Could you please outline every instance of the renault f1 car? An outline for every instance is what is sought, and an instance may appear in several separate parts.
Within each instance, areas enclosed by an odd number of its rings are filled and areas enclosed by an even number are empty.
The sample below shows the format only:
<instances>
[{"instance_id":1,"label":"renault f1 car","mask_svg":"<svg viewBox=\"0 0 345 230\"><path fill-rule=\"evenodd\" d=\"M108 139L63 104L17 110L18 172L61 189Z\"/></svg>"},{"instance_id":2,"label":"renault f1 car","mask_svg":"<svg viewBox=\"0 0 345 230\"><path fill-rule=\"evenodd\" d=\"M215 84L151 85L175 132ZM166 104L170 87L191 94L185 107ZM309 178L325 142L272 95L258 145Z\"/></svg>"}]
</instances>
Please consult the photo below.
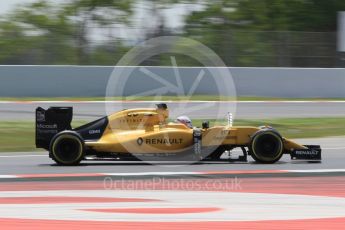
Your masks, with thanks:
<instances>
[{"instance_id":1,"label":"renault f1 car","mask_svg":"<svg viewBox=\"0 0 345 230\"><path fill-rule=\"evenodd\" d=\"M273 128L265 126L261 127L237 126L226 125L210 127L208 121L204 121L201 128L189 127L180 123L168 122L169 112L166 104L158 104L156 108L143 108L123 110L76 128L71 127L73 112L73 107L51 107L46 110L40 107L36 109L36 147L48 150L50 157L59 165L76 165L86 159L112 159L116 160L141 159L180 159L205 160L224 160L224 153L229 156L228 161L247 161L247 155L251 156L256 162L269 164L277 162L284 154L289 154L292 159L300 159L310 161L321 161L321 148L317 145L302 145L281 136L279 132ZM232 150L239 147L242 151L242 155L235 159L231 157Z\"/></svg>"}]
</instances>

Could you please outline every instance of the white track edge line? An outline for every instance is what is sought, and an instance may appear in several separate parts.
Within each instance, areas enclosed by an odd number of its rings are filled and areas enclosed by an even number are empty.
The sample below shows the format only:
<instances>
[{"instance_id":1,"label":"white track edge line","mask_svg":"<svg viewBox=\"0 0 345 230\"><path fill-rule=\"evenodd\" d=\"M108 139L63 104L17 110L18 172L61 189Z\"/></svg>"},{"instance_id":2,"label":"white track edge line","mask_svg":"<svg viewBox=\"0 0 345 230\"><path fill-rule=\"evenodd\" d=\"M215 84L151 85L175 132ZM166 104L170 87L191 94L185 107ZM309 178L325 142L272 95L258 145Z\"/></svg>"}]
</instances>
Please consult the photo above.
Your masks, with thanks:
<instances>
[{"instance_id":1,"label":"white track edge line","mask_svg":"<svg viewBox=\"0 0 345 230\"><path fill-rule=\"evenodd\" d=\"M7 155L1 156L0 154L0 158L18 158L33 157L47 157L47 155Z\"/></svg>"},{"instance_id":2,"label":"white track edge line","mask_svg":"<svg viewBox=\"0 0 345 230\"><path fill-rule=\"evenodd\" d=\"M160 176L169 175L212 175L212 172L146 172L142 173L95 173L95 175L106 176L143 176L158 175L156 176L162 175ZM345 169L309 169L305 170L274 170L274 171L282 173L314 173L341 172L345 172ZM22 174L20 175L0 175L0 179L22 178L31 178L24 175L26 174ZM231 174L231 172L224 172L224 174ZM272 171L267 172L267 174L273 173L272 172ZM60 175L56 177L62 177L64 176L60 174ZM40 173L34 176L39 177ZM65 174L69 176L74 175L72 174ZM239 173L235 171L233 174L237 174ZM252 170L248 170L249 174ZM221 174L221 172L217 172L217 174ZM265 172L260 172L260 174L264 173L265 175ZM243 171L244 174L247 171ZM81 173L75 173L77 175ZM44 177L44 174L42 174L42 177Z\"/></svg>"}]
</instances>

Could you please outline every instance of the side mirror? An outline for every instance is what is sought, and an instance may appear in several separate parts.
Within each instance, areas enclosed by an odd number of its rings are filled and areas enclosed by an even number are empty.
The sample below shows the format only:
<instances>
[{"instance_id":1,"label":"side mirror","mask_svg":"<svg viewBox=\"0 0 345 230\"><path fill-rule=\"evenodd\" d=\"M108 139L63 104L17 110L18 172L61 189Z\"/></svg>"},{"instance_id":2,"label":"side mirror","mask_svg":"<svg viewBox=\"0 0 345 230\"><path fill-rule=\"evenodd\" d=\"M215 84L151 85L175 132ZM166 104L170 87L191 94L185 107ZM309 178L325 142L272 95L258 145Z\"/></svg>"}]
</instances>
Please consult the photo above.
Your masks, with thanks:
<instances>
[{"instance_id":1,"label":"side mirror","mask_svg":"<svg viewBox=\"0 0 345 230\"><path fill-rule=\"evenodd\" d=\"M202 128L204 129L208 129L209 127L209 121L203 121L202 124Z\"/></svg>"}]
</instances>

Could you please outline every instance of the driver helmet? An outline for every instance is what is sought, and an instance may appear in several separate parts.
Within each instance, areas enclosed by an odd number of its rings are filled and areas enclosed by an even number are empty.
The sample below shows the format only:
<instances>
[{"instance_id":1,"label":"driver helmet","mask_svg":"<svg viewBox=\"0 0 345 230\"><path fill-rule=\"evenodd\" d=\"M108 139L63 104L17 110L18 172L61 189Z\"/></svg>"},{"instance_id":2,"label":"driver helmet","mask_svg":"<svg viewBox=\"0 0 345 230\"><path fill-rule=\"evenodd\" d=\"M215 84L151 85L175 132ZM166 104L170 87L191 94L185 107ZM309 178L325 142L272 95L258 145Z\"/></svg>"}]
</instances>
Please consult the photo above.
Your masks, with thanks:
<instances>
[{"instance_id":1,"label":"driver helmet","mask_svg":"<svg viewBox=\"0 0 345 230\"><path fill-rule=\"evenodd\" d=\"M189 117L185 116L179 116L178 118L177 116L176 122L179 123L183 124L190 128L193 128L191 119Z\"/></svg>"}]
</instances>

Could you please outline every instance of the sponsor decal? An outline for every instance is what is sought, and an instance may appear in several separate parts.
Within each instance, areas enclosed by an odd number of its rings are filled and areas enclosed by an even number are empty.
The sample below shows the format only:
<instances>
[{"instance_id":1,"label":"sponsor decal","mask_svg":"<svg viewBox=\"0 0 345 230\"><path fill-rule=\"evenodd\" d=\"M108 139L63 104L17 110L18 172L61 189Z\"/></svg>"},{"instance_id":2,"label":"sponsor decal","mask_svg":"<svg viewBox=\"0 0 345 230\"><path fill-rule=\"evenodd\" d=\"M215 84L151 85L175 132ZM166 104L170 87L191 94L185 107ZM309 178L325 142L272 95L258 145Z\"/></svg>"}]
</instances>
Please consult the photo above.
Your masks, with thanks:
<instances>
[{"instance_id":1,"label":"sponsor decal","mask_svg":"<svg viewBox=\"0 0 345 230\"><path fill-rule=\"evenodd\" d=\"M219 134L214 137L214 140L221 140L221 141L225 139L232 139L232 138L228 136L229 132L229 130L222 130Z\"/></svg>"},{"instance_id":2,"label":"sponsor decal","mask_svg":"<svg viewBox=\"0 0 345 230\"><path fill-rule=\"evenodd\" d=\"M136 119L120 119L119 122L122 123L139 123L143 122L143 119L138 119L140 118Z\"/></svg>"},{"instance_id":3,"label":"sponsor decal","mask_svg":"<svg viewBox=\"0 0 345 230\"><path fill-rule=\"evenodd\" d=\"M295 153L297 155L318 155L319 153L319 151L315 150L296 150Z\"/></svg>"},{"instance_id":4,"label":"sponsor decal","mask_svg":"<svg viewBox=\"0 0 345 230\"><path fill-rule=\"evenodd\" d=\"M58 129L57 124L37 124L37 128L40 129L57 129L57 127Z\"/></svg>"},{"instance_id":5,"label":"sponsor decal","mask_svg":"<svg viewBox=\"0 0 345 230\"><path fill-rule=\"evenodd\" d=\"M176 139L178 138L154 138L152 139L145 139L145 143L150 145L163 144L167 144L171 145L176 144L181 144L183 141L183 139L181 138Z\"/></svg>"},{"instance_id":6,"label":"sponsor decal","mask_svg":"<svg viewBox=\"0 0 345 230\"><path fill-rule=\"evenodd\" d=\"M300 149L293 151L291 155L292 159L308 159L321 160L321 150L319 149Z\"/></svg>"},{"instance_id":7,"label":"sponsor decal","mask_svg":"<svg viewBox=\"0 0 345 230\"><path fill-rule=\"evenodd\" d=\"M101 132L99 129L97 130L89 130L89 134L92 134L90 135L95 134L100 134Z\"/></svg>"},{"instance_id":8,"label":"sponsor decal","mask_svg":"<svg viewBox=\"0 0 345 230\"><path fill-rule=\"evenodd\" d=\"M120 124L124 124L130 127L135 126L135 127L139 125L149 126L158 125L158 122L154 120L147 119L143 119L137 118L139 119L120 119L119 122Z\"/></svg>"},{"instance_id":9,"label":"sponsor decal","mask_svg":"<svg viewBox=\"0 0 345 230\"><path fill-rule=\"evenodd\" d=\"M143 139L141 137L137 139L137 143L139 146L143 144Z\"/></svg>"}]
</instances>

